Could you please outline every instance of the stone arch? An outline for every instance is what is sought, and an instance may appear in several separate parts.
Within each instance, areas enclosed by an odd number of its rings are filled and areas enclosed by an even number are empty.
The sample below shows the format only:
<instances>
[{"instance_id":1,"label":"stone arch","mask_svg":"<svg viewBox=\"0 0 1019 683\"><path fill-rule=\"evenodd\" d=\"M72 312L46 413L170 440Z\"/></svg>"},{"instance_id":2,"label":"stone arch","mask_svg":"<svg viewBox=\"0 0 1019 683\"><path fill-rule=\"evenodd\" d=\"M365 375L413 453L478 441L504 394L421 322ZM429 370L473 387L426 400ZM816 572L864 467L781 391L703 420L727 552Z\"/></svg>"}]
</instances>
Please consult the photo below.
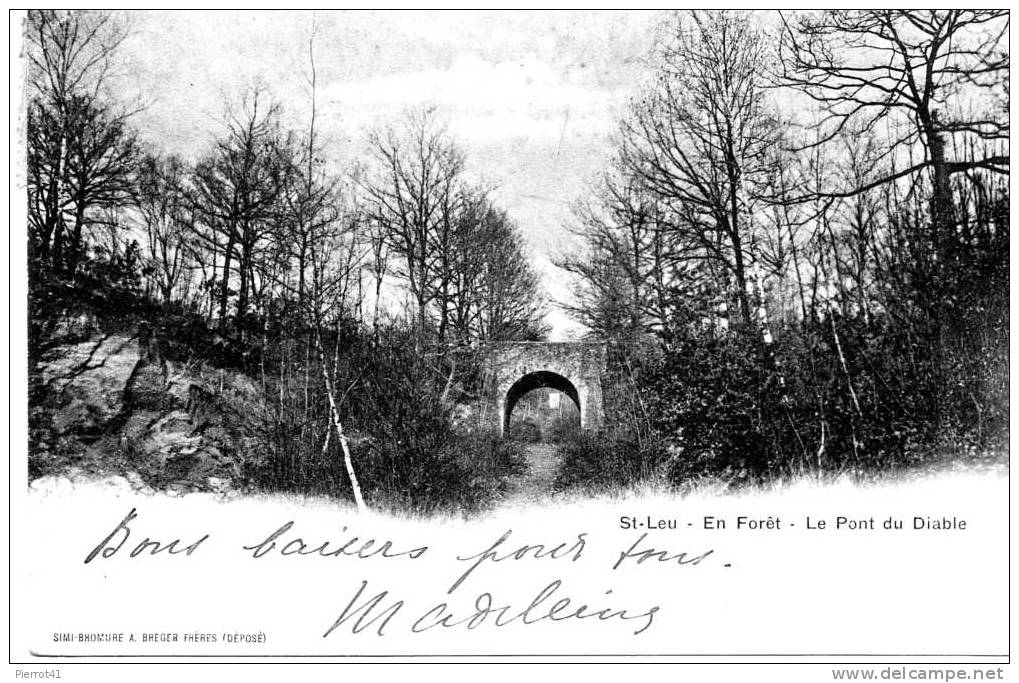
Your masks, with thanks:
<instances>
[{"instance_id":1,"label":"stone arch","mask_svg":"<svg viewBox=\"0 0 1019 683\"><path fill-rule=\"evenodd\" d=\"M604 418L602 400L601 376L605 369L606 347L604 342L506 342L488 344L486 349L487 367L487 392L494 406L495 425L501 435L505 433L509 415L517 400L530 389L546 386L562 390L575 402L580 410L581 429L596 429L602 426Z\"/></svg>"},{"instance_id":2,"label":"stone arch","mask_svg":"<svg viewBox=\"0 0 1019 683\"><path fill-rule=\"evenodd\" d=\"M555 389L567 395L576 405L579 411L582 425L584 418L584 410L577 387L566 377L556 372L545 370L537 370L522 376L507 389L503 400L501 433L506 433L509 428L511 415L519 399L532 390L544 387Z\"/></svg>"}]
</instances>

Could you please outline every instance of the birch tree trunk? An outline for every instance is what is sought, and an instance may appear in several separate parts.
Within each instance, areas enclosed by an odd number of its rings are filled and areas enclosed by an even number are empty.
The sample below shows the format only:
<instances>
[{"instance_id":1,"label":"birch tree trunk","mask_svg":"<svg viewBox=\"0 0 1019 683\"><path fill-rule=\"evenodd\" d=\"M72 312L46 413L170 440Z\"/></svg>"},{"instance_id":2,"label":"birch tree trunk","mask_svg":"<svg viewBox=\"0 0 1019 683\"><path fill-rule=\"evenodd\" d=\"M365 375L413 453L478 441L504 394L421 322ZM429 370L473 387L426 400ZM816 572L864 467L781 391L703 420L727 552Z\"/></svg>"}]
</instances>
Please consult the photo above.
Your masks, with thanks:
<instances>
[{"instance_id":1,"label":"birch tree trunk","mask_svg":"<svg viewBox=\"0 0 1019 683\"><path fill-rule=\"evenodd\" d=\"M327 367L325 354L322 346L320 334L316 333L316 342L331 412L332 420L344 457L344 463L358 509L362 513L367 512L367 507L364 501L354 469L348 443L343 429L338 410L332 381Z\"/></svg>"}]
</instances>

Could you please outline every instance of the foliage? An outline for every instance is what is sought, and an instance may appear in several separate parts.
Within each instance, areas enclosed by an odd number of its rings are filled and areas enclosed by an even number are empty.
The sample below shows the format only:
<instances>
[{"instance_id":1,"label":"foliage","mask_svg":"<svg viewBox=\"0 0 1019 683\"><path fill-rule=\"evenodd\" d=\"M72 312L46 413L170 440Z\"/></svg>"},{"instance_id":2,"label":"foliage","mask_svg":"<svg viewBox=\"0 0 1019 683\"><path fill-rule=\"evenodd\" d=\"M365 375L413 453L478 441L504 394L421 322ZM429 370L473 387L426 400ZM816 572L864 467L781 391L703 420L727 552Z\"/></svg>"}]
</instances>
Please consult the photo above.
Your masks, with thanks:
<instances>
[{"instance_id":1,"label":"foliage","mask_svg":"<svg viewBox=\"0 0 1019 683\"><path fill-rule=\"evenodd\" d=\"M346 439L366 497L374 504L420 510L442 507L475 508L492 498L519 463L513 447L480 433L455 434L450 409L479 371L468 350L484 339L534 339L543 335L543 295L516 225L492 199L492 188L478 188L463 174L466 156L432 112L408 113L406 125L373 133L374 164L342 163L351 173L339 172L317 128L314 35L308 46L311 117L304 131L286 128L281 104L259 86L226 103L222 125L192 163L141 144L131 126L130 113L106 86L127 28L110 12L32 10L25 25L29 84L27 132L30 259L31 362L37 363L48 348L113 327L153 329L165 360L237 370L261 386L262 410L250 415L267 456L250 475L267 489L350 495L353 477L346 469L341 439ZM420 308L412 318L380 314L388 295L395 310L405 294ZM374 284L374 312L364 293ZM382 293L396 283L397 294Z\"/></svg>"},{"instance_id":2,"label":"foliage","mask_svg":"<svg viewBox=\"0 0 1019 683\"><path fill-rule=\"evenodd\" d=\"M561 464L553 486L558 490L581 489L592 492L614 489L656 477L667 466L668 454L661 442L642 444L620 432L607 431L599 433L579 433L571 440L560 443Z\"/></svg>"},{"instance_id":3,"label":"foliage","mask_svg":"<svg viewBox=\"0 0 1019 683\"><path fill-rule=\"evenodd\" d=\"M507 478L521 468L517 446L485 431L457 432L451 428L450 403L442 400L445 378L424 362L421 355L415 352L414 330L389 326L377 336L367 334L352 320L340 320L331 330L325 344L335 352L327 360L336 383L340 411L344 416L352 457L366 500L372 506L421 512L480 508L496 500ZM285 374L272 380L281 384L266 393L278 398L263 417L264 438L272 453L259 480L266 489L351 496L351 489L321 384L310 388L308 422L299 397L307 387L301 374L289 380ZM270 350L269 363L279 362L276 354L291 356L293 345L286 339L283 347Z\"/></svg>"},{"instance_id":4,"label":"foliage","mask_svg":"<svg viewBox=\"0 0 1019 683\"><path fill-rule=\"evenodd\" d=\"M666 474L675 484L707 472L732 480L753 480L807 470L870 471L909 466L951 451L995 450L1007 436L1008 256L1007 115L999 104L1007 88L1007 53L1001 49L1005 13L974 10L926 11L869 10L810 13L784 22L775 64L765 35L754 29L755 18L736 12L683 12L666 21L652 79L621 123L616 163L577 210L577 231L588 251L562 264L579 276L577 317L612 343L604 394L618 429L638 445L664 441L671 453ZM764 91L770 68L773 85L803 92L818 103L821 116L798 141ZM895 136L874 132L875 121L896 121ZM970 48L949 51L946 36Z\"/></svg>"},{"instance_id":5,"label":"foliage","mask_svg":"<svg viewBox=\"0 0 1019 683\"><path fill-rule=\"evenodd\" d=\"M429 513L440 511L462 514L485 509L497 502L507 489L509 479L522 473L525 467L519 444L485 432L453 435L433 451L419 452L408 460L406 450L399 445L389 442L369 450L359 464L364 480L370 482L364 493L372 505L383 509Z\"/></svg>"},{"instance_id":6,"label":"foliage","mask_svg":"<svg viewBox=\"0 0 1019 683\"><path fill-rule=\"evenodd\" d=\"M508 439L525 443L540 443L542 440L542 431L539 425L533 419L525 418L524 419L512 420L510 423L507 434Z\"/></svg>"},{"instance_id":7,"label":"foliage","mask_svg":"<svg viewBox=\"0 0 1019 683\"><path fill-rule=\"evenodd\" d=\"M516 440L559 439L564 458L557 485L609 487L652 476L678 484L705 473L747 481L807 470L877 470L920 464L938 450L994 449L1006 441L1008 427L1009 251L1007 11L999 10L865 10L820 12L782 18L778 36L769 36L753 13L720 11L675 13L661 28L649 79L620 122L613 161L588 197L576 203L574 231L588 247L561 262L579 281L574 315L611 346L604 391L612 428L600 435L577 434L572 423L513 428ZM251 89L227 105L223 123L193 164L146 147L105 82L126 29L108 12L32 10L25 25L29 88L26 113L31 364L56 345L102 330L144 325L157 331L168 360L235 369L262 389L257 438L268 454L251 475L265 489L351 496L342 438L371 505L409 510L476 509L498 497L507 477L521 469L520 444L453 428L453 406L469 402L482 374L474 352L484 341L541 339L546 301L520 231L491 188L470 180L466 154L433 110L418 110L370 134L366 163L334 159L316 128L314 37L308 43L311 117L304 130L288 129L282 106L265 90ZM816 112L784 111L776 93L798 93L817 105Z\"/></svg>"}]
</instances>

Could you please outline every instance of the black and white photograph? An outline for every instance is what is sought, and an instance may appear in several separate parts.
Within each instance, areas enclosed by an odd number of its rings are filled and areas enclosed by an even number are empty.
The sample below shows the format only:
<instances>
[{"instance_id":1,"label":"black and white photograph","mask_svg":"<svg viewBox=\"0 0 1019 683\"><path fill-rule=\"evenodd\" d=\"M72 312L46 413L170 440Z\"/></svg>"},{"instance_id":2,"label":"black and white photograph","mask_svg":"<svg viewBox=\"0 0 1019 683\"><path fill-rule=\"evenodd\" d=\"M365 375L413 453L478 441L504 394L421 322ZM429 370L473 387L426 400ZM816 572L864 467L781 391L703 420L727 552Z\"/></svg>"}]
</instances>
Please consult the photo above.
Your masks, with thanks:
<instances>
[{"instance_id":1,"label":"black and white photograph","mask_svg":"<svg viewBox=\"0 0 1019 683\"><path fill-rule=\"evenodd\" d=\"M1010 98L1009 9L711 10L11 10L10 15L10 676L135 681L142 663L161 676L234 675L216 666L291 665L333 680L341 664L671 663L688 680L1006 680L1010 661Z\"/></svg>"}]
</instances>

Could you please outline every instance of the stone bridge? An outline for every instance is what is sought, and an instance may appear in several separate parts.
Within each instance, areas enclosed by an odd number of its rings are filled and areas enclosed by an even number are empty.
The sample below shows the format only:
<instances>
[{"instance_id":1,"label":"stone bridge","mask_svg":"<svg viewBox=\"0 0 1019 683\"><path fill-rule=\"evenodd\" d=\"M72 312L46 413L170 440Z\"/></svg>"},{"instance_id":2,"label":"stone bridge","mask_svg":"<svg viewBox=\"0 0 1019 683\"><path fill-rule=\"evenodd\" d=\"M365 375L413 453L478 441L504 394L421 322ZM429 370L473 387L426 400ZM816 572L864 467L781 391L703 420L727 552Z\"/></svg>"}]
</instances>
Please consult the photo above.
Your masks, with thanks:
<instances>
[{"instance_id":1,"label":"stone bridge","mask_svg":"<svg viewBox=\"0 0 1019 683\"><path fill-rule=\"evenodd\" d=\"M606 344L602 342L503 342L486 345L486 371L489 396L494 402L500 435L504 434L509 424L509 418L518 400L528 392L541 387L547 387L561 391L571 398L579 409L581 429L597 429L603 424L604 416L601 377L606 367Z\"/></svg>"}]
</instances>

